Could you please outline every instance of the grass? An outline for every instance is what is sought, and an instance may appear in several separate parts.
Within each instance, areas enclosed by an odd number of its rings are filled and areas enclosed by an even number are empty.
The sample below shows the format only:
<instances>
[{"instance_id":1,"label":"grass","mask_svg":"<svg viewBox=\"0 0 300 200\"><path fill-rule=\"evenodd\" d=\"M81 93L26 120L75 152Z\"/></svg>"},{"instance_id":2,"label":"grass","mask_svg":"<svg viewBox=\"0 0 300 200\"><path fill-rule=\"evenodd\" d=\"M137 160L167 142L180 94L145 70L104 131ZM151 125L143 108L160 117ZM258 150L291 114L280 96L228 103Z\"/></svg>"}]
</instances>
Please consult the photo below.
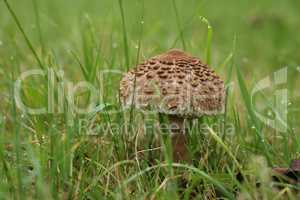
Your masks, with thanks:
<instances>
[{"instance_id":1,"label":"grass","mask_svg":"<svg viewBox=\"0 0 300 200\"><path fill-rule=\"evenodd\" d=\"M225 2L196 0L185 2L177 0L163 1L155 0L151 1L67 0L23 0L2 0L0 4L0 171L0 199L215 199L217 195L234 200L236 195L243 199L255 199L259 196L265 199L298 199L299 186L285 185L280 191L270 187L271 180L268 174L272 166L288 166L291 160L300 157L299 132L299 94L300 58L298 54L300 43L299 35L300 29L299 2L294 0L276 2L269 0L239 1L229 0ZM146 114L137 110L117 112L120 108L118 96L119 81L123 73L139 62L174 47L185 49L211 65L229 86L225 116L205 117L194 121L190 127L189 150L193 160L192 164L172 163L169 137L155 125L166 120L156 113ZM279 131L264 123L257 113L272 121L277 93L286 90L288 94L287 105L287 131ZM33 108L46 107L53 111L45 114L33 115L21 110L16 103L14 85L22 73L33 69L45 70L46 74L33 76L22 82L21 97L25 104ZM280 85L273 85L251 97L251 92L258 82L268 76L274 82L274 73L287 66L287 81ZM93 99L98 111L80 113L72 107L85 108ZM74 95L70 95L76 84L83 82L87 85L79 85ZM237 173L245 175L245 182L239 182ZM90 93L83 86L95 87L96 91ZM48 76L47 72L54 73L54 78ZM48 87L52 81L55 87ZM206 128L201 128L203 124L208 124ZM53 100L53 107L48 107Z\"/></svg>"}]
</instances>

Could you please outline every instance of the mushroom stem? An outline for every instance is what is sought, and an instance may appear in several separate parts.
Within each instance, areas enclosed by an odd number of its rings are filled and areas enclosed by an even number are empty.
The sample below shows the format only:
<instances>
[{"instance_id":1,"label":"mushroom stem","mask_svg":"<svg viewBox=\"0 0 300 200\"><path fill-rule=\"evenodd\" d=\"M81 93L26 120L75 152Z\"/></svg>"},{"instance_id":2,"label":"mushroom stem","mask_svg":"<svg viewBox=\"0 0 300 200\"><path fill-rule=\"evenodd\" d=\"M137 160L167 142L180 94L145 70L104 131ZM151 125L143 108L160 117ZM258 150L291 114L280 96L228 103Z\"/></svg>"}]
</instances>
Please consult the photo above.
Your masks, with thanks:
<instances>
[{"instance_id":1,"label":"mushroom stem","mask_svg":"<svg viewBox=\"0 0 300 200\"><path fill-rule=\"evenodd\" d=\"M173 153L173 161L176 162L188 161L189 160L188 157L187 142L187 138L185 132L184 122L184 118L174 115L170 115L168 116L169 120L171 133L172 134L171 137Z\"/></svg>"}]
</instances>

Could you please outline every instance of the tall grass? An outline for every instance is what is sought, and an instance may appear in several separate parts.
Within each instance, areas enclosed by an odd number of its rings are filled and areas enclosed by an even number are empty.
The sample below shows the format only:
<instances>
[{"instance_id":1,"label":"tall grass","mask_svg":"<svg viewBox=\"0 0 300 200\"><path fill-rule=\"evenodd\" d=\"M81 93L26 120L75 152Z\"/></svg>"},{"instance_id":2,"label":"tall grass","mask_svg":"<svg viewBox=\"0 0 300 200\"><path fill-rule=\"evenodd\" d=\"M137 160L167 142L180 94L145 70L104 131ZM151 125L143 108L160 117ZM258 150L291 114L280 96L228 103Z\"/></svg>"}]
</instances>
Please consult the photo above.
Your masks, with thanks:
<instances>
[{"instance_id":1,"label":"tall grass","mask_svg":"<svg viewBox=\"0 0 300 200\"><path fill-rule=\"evenodd\" d=\"M270 185L269 168L276 165L288 166L290 159L299 157L298 120L300 116L298 112L289 112L289 131L285 133L277 133L258 119L251 101L250 84L276 71L282 64L299 63L300 59L295 54L298 41L294 36L300 31L296 29L299 15L291 2L283 2L279 5L275 4L270 8L270 0L254 1L250 4L231 0L224 2L217 1L205 2L193 1L186 3L175 1L100 1L92 0L85 4L80 0L73 0L71 6L67 2L26 0L22 1L10 0L3 0L3 5L0 9L0 90L0 199L203 199L216 199L218 195L228 199L243 198L254 199L261 195L266 199L277 198L294 198L293 190L299 190L298 186L284 185L282 190L278 193ZM193 160L188 164L172 163L170 137L154 124L166 122L165 117L157 114L147 115L133 108L127 112L110 112L121 108L117 97L120 77L110 77L100 80L96 73L109 69L126 71L144 59L167 50L172 42L179 38L183 49L189 52L199 52L199 57L217 71L230 87L227 91L227 104L224 116L204 117L191 123L189 138L189 152ZM30 115L21 111L16 105L14 97L14 82L22 72L32 68L37 63L42 70L52 69L55 75L54 102L63 104L62 111L40 115ZM79 114L72 110L67 96L59 97L61 91L67 93L66 82L76 83L84 80L104 92L98 95L96 112ZM22 94L26 104L38 107L48 105L48 77L31 77L23 81ZM75 95L76 105L87 105L91 97L90 93L80 90ZM289 92L297 93L298 71L289 76ZM227 133L225 129L215 129L214 124L226 126L231 125L235 133ZM280 41L282 49L274 49L270 37ZM272 32L278 29L277 23L282 23L282 39ZM297 109L299 105L297 99L292 100L289 110ZM196 16L203 16L194 21L190 19L192 13ZM206 133L200 126L204 123L208 125ZM65 72L63 77L58 76L58 69ZM239 181L238 174L244 175L244 182ZM234 12L227 13L226 6L231 8ZM94 131L95 135L89 135L91 126ZM136 49L131 48L131 43L136 43ZM205 25L199 29L199 20ZM272 95L266 95L266 99L270 101ZM54 111L59 110L55 104ZM263 6L258 8L256 4Z\"/></svg>"},{"instance_id":2,"label":"tall grass","mask_svg":"<svg viewBox=\"0 0 300 200\"><path fill-rule=\"evenodd\" d=\"M45 69L44 68L43 64L38 55L35 49L30 41L23 28L18 18L13 10L7 0L4 0L4 2L11 15L17 26L19 30L24 38L25 41L31 52L34 56L38 64L41 69Z\"/></svg>"},{"instance_id":3,"label":"tall grass","mask_svg":"<svg viewBox=\"0 0 300 200\"><path fill-rule=\"evenodd\" d=\"M180 18L178 10L176 3L176 0L172 0L172 3L175 15L176 22L178 29L178 30L180 34L181 44L182 42L182 47L185 51L186 49L186 43L184 37L184 30L183 30L181 25Z\"/></svg>"},{"instance_id":4,"label":"tall grass","mask_svg":"<svg viewBox=\"0 0 300 200\"><path fill-rule=\"evenodd\" d=\"M122 21L123 41L124 48L125 62L126 70L128 71L130 63L129 56L129 50L128 41L126 25L124 10L123 4L123 0L118 0L120 11Z\"/></svg>"}]
</instances>

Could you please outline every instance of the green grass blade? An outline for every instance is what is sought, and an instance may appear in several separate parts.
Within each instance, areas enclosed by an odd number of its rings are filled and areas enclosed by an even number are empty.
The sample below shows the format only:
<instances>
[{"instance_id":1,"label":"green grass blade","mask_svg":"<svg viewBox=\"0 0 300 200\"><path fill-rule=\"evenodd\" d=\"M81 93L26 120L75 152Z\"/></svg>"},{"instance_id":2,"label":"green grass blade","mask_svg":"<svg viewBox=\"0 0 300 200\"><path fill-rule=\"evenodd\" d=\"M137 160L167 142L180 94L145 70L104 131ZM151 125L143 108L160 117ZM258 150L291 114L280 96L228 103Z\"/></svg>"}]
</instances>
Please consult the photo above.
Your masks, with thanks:
<instances>
[{"instance_id":1,"label":"green grass blade","mask_svg":"<svg viewBox=\"0 0 300 200\"><path fill-rule=\"evenodd\" d=\"M235 199L234 195L225 188L222 183L221 183L213 178L203 171L195 167L183 164L177 163L172 163L171 166L176 168L183 169L193 172L205 180L216 186L223 194L225 196L229 199ZM163 168L168 167L171 165L169 164L159 164L151 167L147 167L147 168L131 176L122 183L121 185L123 188L131 182L133 181L140 176L142 176L146 173L150 171L154 170L158 168Z\"/></svg>"},{"instance_id":2,"label":"green grass blade","mask_svg":"<svg viewBox=\"0 0 300 200\"><path fill-rule=\"evenodd\" d=\"M206 62L209 66L211 63L211 49L212 43L213 33L213 29L209 22L205 17L201 16L200 15L200 20L207 25L208 32L207 33L206 54Z\"/></svg>"},{"instance_id":3,"label":"green grass blade","mask_svg":"<svg viewBox=\"0 0 300 200\"><path fill-rule=\"evenodd\" d=\"M13 120L14 128L13 127L14 137L14 145L16 160L16 166L15 164L17 183L18 187L17 188L18 196L20 199L24 199L23 182L23 178L21 168L21 156L20 129L20 123L18 119L17 112L17 108L15 98L15 94L14 90L13 85L11 87L11 91L10 96L12 104L11 105L11 112ZM13 71L12 75L13 81L14 79L14 73Z\"/></svg>"},{"instance_id":4,"label":"green grass blade","mask_svg":"<svg viewBox=\"0 0 300 200\"><path fill-rule=\"evenodd\" d=\"M263 152L267 158L269 163L273 163L271 161L271 157L269 151L267 147L268 144L265 142L264 137L261 132L262 126L258 119L257 119L253 110L254 109L252 105L251 98L251 97L246 86L244 79L242 75L239 67L236 67L237 76L241 94L242 94L242 98L243 100L251 120L255 128L255 132L258 139L257 144L259 146L263 148Z\"/></svg>"},{"instance_id":5,"label":"green grass blade","mask_svg":"<svg viewBox=\"0 0 300 200\"><path fill-rule=\"evenodd\" d=\"M72 54L79 66L82 72L85 79L88 80L89 76L87 71L86 69L80 60L79 56L73 51L69 52Z\"/></svg>"},{"instance_id":6,"label":"green grass blade","mask_svg":"<svg viewBox=\"0 0 300 200\"><path fill-rule=\"evenodd\" d=\"M6 177L8 188L9 191L12 196L15 200L17 198L15 184L10 169L13 168L9 166L9 161L6 161L6 158L5 145L4 145L6 140L4 135L5 131L3 130L5 130L4 126L5 126L3 117L0 114L0 163L2 163L2 173L5 175L2 177Z\"/></svg>"},{"instance_id":7,"label":"green grass blade","mask_svg":"<svg viewBox=\"0 0 300 200\"><path fill-rule=\"evenodd\" d=\"M180 34L180 37L183 49L186 50L186 44L184 39L183 30L181 26L181 25L178 9L176 4L176 0L172 0L172 3L175 14L176 19L176 23Z\"/></svg>"},{"instance_id":8,"label":"green grass blade","mask_svg":"<svg viewBox=\"0 0 300 200\"><path fill-rule=\"evenodd\" d=\"M45 47L43 39L42 31L41 27L40 18L39 10L37 0L31 0L33 1L34 15L35 13L36 24L38 32L39 40L41 48L42 54L43 56L45 53Z\"/></svg>"},{"instance_id":9,"label":"green grass blade","mask_svg":"<svg viewBox=\"0 0 300 200\"><path fill-rule=\"evenodd\" d=\"M125 17L123 5L123 0L118 0L119 6L122 22L123 38L124 48L125 60L126 68L127 72L129 70L130 62L129 56L130 52L129 54L129 49L127 33Z\"/></svg>"},{"instance_id":10,"label":"green grass blade","mask_svg":"<svg viewBox=\"0 0 300 200\"><path fill-rule=\"evenodd\" d=\"M239 163L236 158L230 150L229 148L216 133L209 127L208 128L208 129L211 135L217 142L218 143L222 146L226 153L227 152L229 155L233 160L236 165L240 171L242 171L242 167Z\"/></svg>"},{"instance_id":11,"label":"green grass blade","mask_svg":"<svg viewBox=\"0 0 300 200\"><path fill-rule=\"evenodd\" d=\"M31 51L39 65L40 68L43 69L44 69L44 66L33 46L25 32L20 22L20 21L11 7L7 0L4 0L4 2L11 15L23 37L24 38L27 45Z\"/></svg>"},{"instance_id":12,"label":"green grass blade","mask_svg":"<svg viewBox=\"0 0 300 200\"><path fill-rule=\"evenodd\" d=\"M140 52L142 44L143 35L144 31L144 27L143 23L141 23L140 26L139 36L138 45L137 53L136 58L136 63L134 64L138 65L140 58ZM130 109L129 123L131 124L133 119L133 114L135 98L135 92L134 93L131 104ZM142 14L140 18L141 19L140 22L142 22L143 22L144 18L144 1L142 1ZM136 77L134 77L134 86L133 90L134 92L136 88Z\"/></svg>"},{"instance_id":13,"label":"green grass blade","mask_svg":"<svg viewBox=\"0 0 300 200\"><path fill-rule=\"evenodd\" d=\"M249 95L248 90L245 83L244 79L242 75L239 67L236 67L237 76L240 89L241 94L245 104L247 110L251 120L255 127L258 131L259 133L261 129L261 125L256 117L252 107L251 98L250 93ZM261 137L260 133L259 136Z\"/></svg>"}]
</instances>

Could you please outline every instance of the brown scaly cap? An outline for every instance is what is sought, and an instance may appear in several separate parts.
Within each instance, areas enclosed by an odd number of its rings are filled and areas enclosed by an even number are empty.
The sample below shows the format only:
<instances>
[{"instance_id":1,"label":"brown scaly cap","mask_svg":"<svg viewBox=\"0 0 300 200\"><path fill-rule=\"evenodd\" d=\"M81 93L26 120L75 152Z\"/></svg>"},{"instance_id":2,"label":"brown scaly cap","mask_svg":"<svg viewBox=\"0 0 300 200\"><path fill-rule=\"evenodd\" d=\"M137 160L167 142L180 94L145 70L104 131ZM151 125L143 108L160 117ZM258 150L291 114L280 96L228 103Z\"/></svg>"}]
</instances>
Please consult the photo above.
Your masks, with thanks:
<instances>
[{"instance_id":1,"label":"brown scaly cap","mask_svg":"<svg viewBox=\"0 0 300 200\"><path fill-rule=\"evenodd\" d=\"M122 79L120 85L120 95L123 106L128 107L133 104L135 107L143 109L151 109L161 113L171 114L190 117L198 117L204 115L220 114L224 111L225 91L223 81L216 75L214 71L204 64L197 58L190 55L180 50L175 49L149 59L140 64L126 74Z\"/></svg>"}]
</instances>

